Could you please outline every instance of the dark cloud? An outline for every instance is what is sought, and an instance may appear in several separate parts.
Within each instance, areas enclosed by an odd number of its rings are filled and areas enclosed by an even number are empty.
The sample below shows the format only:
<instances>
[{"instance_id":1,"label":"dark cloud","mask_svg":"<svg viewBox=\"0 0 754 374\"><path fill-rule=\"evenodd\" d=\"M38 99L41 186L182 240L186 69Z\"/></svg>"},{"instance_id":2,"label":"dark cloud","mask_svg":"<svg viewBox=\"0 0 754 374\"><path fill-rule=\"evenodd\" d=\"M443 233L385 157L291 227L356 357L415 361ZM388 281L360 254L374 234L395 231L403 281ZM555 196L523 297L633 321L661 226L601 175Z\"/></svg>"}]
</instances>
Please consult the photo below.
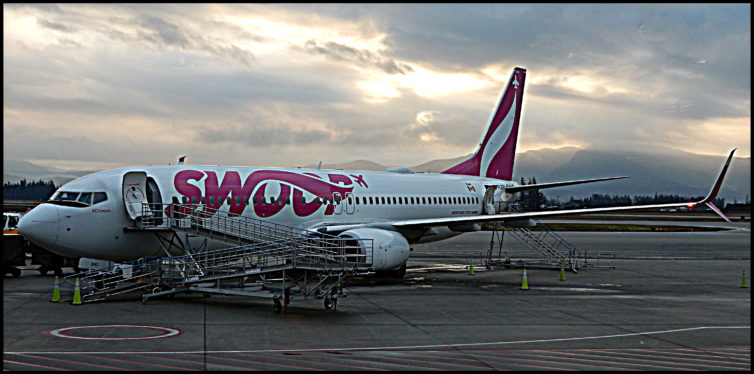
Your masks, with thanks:
<instances>
[{"instance_id":1,"label":"dark cloud","mask_svg":"<svg viewBox=\"0 0 754 374\"><path fill-rule=\"evenodd\" d=\"M261 127L250 124L244 125L237 125L219 124L211 127L201 127L196 130L195 141L202 143L225 143L238 144L251 147L268 149L272 147L289 146L293 145L300 146L306 146L315 143L329 143L332 138L332 133L327 131L317 130L301 130L294 127L278 124L274 126L267 126Z\"/></svg>"},{"instance_id":2,"label":"dark cloud","mask_svg":"<svg viewBox=\"0 0 754 374\"><path fill-rule=\"evenodd\" d=\"M70 32L75 31L70 28L60 23L53 22L42 18L38 18L37 23L41 26L51 29L64 32Z\"/></svg>"},{"instance_id":3,"label":"dark cloud","mask_svg":"<svg viewBox=\"0 0 754 374\"><path fill-rule=\"evenodd\" d=\"M313 40L310 40L305 43L304 48L311 53L321 54L335 59L341 61L345 61L355 63L360 66L369 67L375 67L389 74L404 74L415 71L410 65L397 62L392 59L386 58L367 50L362 50L338 43L334 42L326 42L321 44Z\"/></svg>"},{"instance_id":4,"label":"dark cloud","mask_svg":"<svg viewBox=\"0 0 754 374\"><path fill-rule=\"evenodd\" d=\"M143 14L136 17L135 22L147 31L140 32L140 37L149 41L159 44L187 48L192 44L183 30L177 25L167 21L160 17L148 14Z\"/></svg>"}]
</instances>

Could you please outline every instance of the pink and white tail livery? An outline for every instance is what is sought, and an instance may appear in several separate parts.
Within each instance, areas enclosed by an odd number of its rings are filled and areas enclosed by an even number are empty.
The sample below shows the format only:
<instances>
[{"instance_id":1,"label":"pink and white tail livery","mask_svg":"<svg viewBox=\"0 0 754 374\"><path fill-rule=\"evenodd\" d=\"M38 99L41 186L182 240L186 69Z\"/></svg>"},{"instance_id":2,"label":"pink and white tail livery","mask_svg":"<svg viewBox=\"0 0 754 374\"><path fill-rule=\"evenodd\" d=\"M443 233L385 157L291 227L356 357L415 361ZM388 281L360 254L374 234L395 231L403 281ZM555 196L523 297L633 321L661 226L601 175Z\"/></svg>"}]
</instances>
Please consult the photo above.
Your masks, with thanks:
<instances>
[{"instance_id":1,"label":"pink and white tail livery","mask_svg":"<svg viewBox=\"0 0 754 374\"><path fill-rule=\"evenodd\" d=\"M526 73L525 69L517 67L513 72L495 110L492 114L487 130L478 148L472 157L442 172L444 174L453 174L479 176L507 180L511 180L513 172L517 138L522 105Z\"/></svg>"}]
</instances>

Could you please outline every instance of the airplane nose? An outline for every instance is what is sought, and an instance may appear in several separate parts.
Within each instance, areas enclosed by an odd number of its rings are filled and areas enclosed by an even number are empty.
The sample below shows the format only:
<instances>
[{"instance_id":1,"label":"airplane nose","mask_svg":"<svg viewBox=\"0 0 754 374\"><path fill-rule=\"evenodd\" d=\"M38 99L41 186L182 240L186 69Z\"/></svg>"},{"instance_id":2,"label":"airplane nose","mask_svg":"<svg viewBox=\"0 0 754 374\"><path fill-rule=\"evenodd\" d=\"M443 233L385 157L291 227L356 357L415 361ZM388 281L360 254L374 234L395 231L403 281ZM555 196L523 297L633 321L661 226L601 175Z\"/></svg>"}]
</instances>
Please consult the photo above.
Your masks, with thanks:
<instances>
[{"instance_id":1,"label":"airplane nose","mask_svg":"<svg viewBox=\"0 0 754 374\"><path fill-rule=\"evenodd\" d=\"M51 204L41 204L33 209L22 217L17 226L20 234L28 240L35 244L44 248L48 248L54 246L58 236L59 218L58 207Z\"/></svg>"}]
</instances>

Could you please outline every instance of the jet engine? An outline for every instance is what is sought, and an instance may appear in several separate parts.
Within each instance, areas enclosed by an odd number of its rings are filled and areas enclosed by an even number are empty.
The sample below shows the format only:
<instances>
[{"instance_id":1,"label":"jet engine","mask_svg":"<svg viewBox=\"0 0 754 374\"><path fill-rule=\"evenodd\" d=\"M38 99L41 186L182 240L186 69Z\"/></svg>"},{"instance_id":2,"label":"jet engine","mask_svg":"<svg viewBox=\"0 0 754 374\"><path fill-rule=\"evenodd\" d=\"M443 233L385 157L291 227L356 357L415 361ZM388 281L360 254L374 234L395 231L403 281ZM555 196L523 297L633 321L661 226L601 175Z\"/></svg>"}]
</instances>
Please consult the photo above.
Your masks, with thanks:
<instances>
[{"instance_id":1,"label":"jet engine","mask_svg":"<svg viewBox=\"0 0 754 374\"><path fill-rule=\"evenodd\" d=\"M409 256L410 247L405 237L399 233L382 229L368 228L359 228L342 232L339 237L354 239L354 243L348 243L360 250L360 254L366 255L366 261L372 259L373 271L388 271L397 269L404 266Z\"/></svg>"}]
</instances>

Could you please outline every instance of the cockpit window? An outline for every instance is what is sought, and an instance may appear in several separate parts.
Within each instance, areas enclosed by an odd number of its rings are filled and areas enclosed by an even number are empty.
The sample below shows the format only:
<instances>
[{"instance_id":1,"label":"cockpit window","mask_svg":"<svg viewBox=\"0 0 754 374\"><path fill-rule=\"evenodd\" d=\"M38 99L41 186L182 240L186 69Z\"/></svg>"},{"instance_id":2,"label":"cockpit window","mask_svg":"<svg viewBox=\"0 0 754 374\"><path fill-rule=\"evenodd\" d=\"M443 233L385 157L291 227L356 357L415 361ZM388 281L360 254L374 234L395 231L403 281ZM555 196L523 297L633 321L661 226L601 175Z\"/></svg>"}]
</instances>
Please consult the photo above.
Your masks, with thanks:
<instances>
[{"instance_id":1,"label":"cockpit window","mask_svg":"<svg viewBox=\"0 0 754 374\"><path fill-rule=\"evenodd\" d=\"M91 192L85 192L80 194L77 200L78 201L85 204L89 205L91 204L92 194Z\"/></svg>"},{"instance_id":2,"label":"cockpit window","mask_svg":"<svg viewBox=\"0 0 754 374\"><path fill-rule=\"evenodd\" d=\"M56 201L76 201L78 197L79 193L77 192L64 192L62 191L58 193L54 199Z\"/></svg>"},{"instance_id":3,"label":"cockpit window","mask_svg":"<svg viewBox=\"0 0 754 374\"><path fill-rule=\"evenodd\" d=\"M95 192L93 196L93 200L92 204L96 204L103 201L107 200L107 196L105 192Z\"/></svg>"},{"instance_id":4,"label":"cockpit window","mask_svg":"<svg viewBox=\"0 0 754 374\"><path fill-rule=\"evenodd\" d=\"M51 198L49 202L53 204L74 207L86 207L107 200L107 194L104 192L81 192L57 191Z\"/></svg>"}]
</instances>

